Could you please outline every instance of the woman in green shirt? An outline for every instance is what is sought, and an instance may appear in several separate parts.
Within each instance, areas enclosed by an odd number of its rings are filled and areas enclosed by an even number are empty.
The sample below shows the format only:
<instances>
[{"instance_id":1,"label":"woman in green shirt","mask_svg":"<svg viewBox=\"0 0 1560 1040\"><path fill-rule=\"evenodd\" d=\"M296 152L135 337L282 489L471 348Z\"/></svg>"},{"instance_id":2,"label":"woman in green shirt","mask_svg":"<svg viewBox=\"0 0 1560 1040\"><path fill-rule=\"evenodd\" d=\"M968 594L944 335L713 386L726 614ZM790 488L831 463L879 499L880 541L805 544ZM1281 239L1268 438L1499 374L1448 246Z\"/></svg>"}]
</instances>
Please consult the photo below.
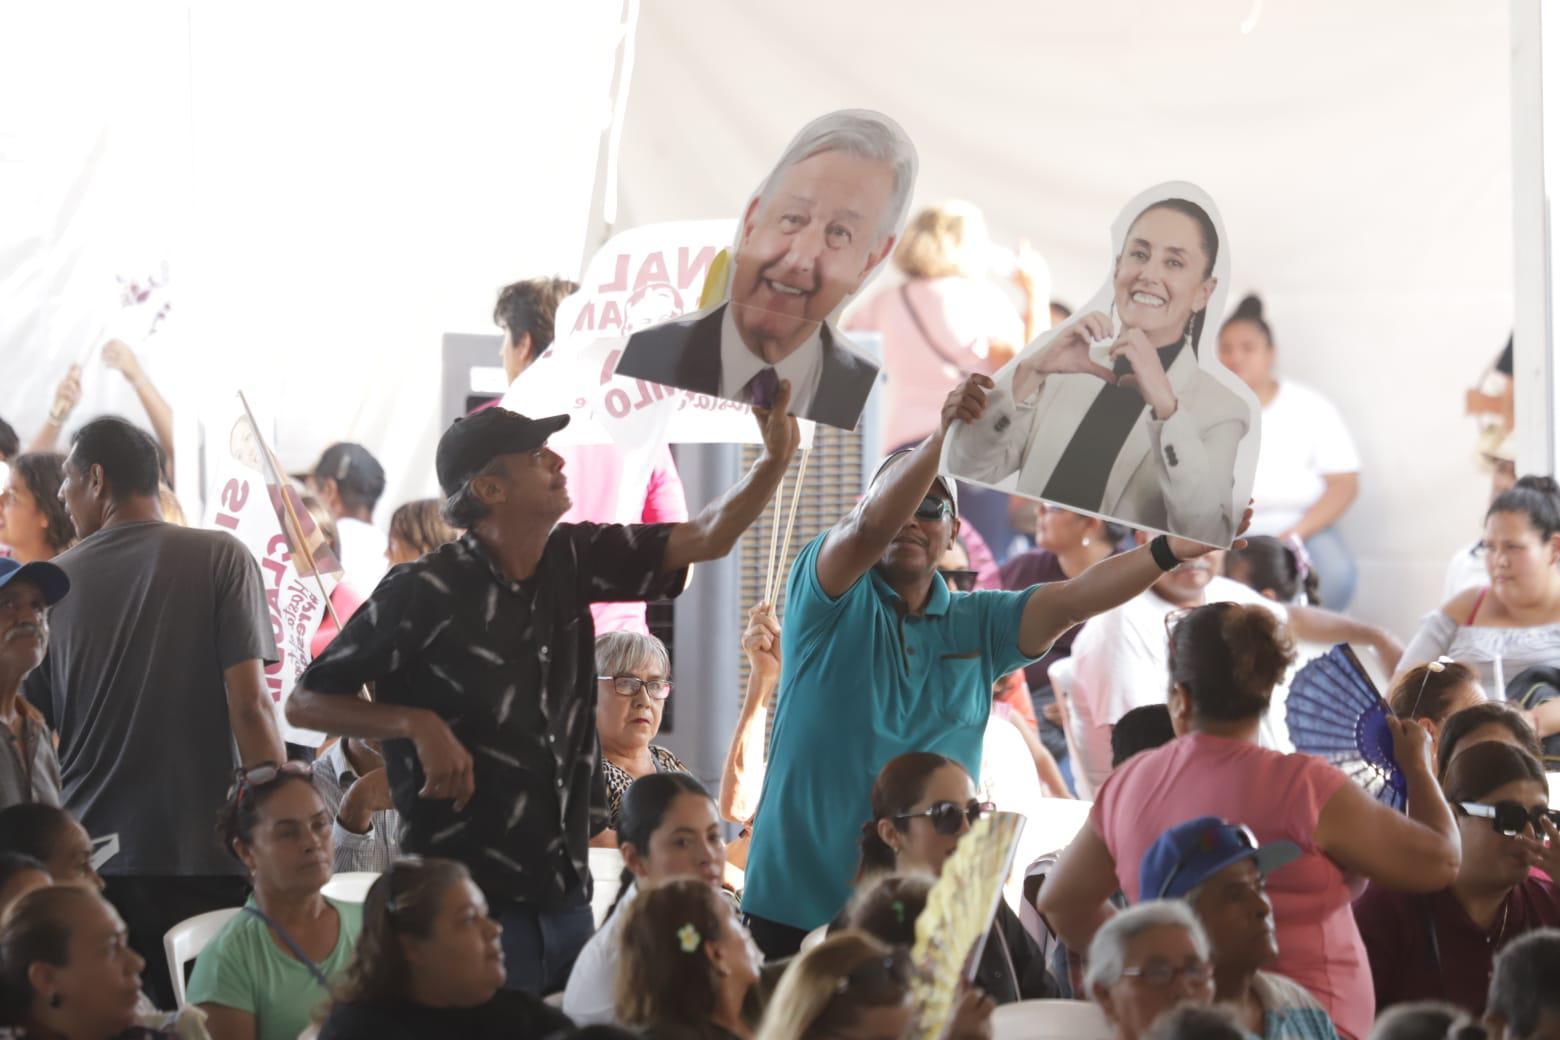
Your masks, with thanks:
<instances>
[{"instance_id":1,"label":"woman in green shirt","mask_svg":"<svg viewBox=\"0 0 1560 1040\"><path fill-rule=\"evenodd\" d=\"M189 999L207 1013L212 1040L296 1040L317 1006L329 998L329 986L350 962L361 926L362 906L326 899L320 891L332 873L331 816L312 785L309 767L298 763L264 765L241 772L224 808L217 831L225 846L242 862L253 878L254 893L242 912L229 921L197 959L188 989Z\"/></svg>"}]
</instances>

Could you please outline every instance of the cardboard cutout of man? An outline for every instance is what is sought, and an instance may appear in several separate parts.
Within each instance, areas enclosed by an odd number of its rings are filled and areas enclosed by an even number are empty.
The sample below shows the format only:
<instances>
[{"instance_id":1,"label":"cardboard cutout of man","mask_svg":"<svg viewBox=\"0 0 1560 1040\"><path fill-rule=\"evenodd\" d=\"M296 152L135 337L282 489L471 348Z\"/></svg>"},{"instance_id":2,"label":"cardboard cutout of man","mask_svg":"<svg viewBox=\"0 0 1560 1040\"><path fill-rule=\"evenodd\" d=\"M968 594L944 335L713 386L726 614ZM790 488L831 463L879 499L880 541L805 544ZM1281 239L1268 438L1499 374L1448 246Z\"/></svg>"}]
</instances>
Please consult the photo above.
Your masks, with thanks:
<instances>
[{"instance_id":1,"label":"cardboard cutout of man","mask_svg":"<svg viewBox=\"0 0 1560 1040\"><path fill-rule=\"evenodd\" d=\"M1114 261L1110 280L1075 318L1037 340L998 373L988 412L979 422L951 430L943 462L952 475L1079 511L1216 546L1230 545L1253 482L1261 411L1249 389L1218 363L1216 352L1203 341L1210 314L1221 315L1229 270L1228 248L1213 201L1192 184L1170 183L1151 188L1128 204L1113 227Z\"/></svg>"},{"instance_id":2,"label":"cardboard cutout of man","mask_svg":"<svg viewBox=\"0 0 1560 1040\"><path fill-rule=\"evenodd\" d=\"M880 369L833 325L847 299L858 292L891 253L913 189L917 160L912 142L893 121L875 112L847 109L815 119L800 132L747 205L739 230L726 301L712 308L635 333L629 341L616 373L761 407L772 401L782 379L792 384L792 415L854 430Z\"/></svg>"}]
</instances>

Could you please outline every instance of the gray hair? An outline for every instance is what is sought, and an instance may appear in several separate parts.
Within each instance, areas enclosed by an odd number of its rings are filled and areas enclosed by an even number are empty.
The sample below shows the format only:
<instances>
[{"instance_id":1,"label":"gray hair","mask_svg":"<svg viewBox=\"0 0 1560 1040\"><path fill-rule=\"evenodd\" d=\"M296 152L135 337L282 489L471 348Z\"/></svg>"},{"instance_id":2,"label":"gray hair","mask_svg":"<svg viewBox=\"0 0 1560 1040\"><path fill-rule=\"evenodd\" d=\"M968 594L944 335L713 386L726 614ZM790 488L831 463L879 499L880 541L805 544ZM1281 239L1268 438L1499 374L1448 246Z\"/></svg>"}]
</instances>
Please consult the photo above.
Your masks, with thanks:
<instances>
[{"instance_id":1,"label":"gray hair","mask_svg":"<svg viewBox=\"0 0 1560 1040\"><path fill-rule=\"evenodd\" d=\"M479 477L495 474L502 468L502 457L496 457L466 479L456 491L445 499L441 508L441 515L445 522L458 530L469 530L479 521L487 516L490 510L473 489L472 482Z\"/></svg>"},{"instance_id":2,"label":"gray hair","mask_svg":"<svg viewBox=\"0 0 1560 1040\"><path fill-rule=\"evenodd\" d=\"M1132 939L1150 929L1164 927L1181 927L1189 933L1200 957L1206 960L1210 955L1210 944L1202 925L1188 906L1184 902L1167 900L1150 900L1113 915L1097 932L1089 946L1084 983L1085 990L1092 999L1096 986L1109 987L1119 980L1126 967L1126 950Z\"/></svg>"},{"instance_id":3,"label":"gray hair","mask_svg":"<svg viewBox=\"0 0 1560 1040\"><path fill-rule=\"evenodd\" d=\"M865 110L852 109L833 112L812 121L803 128L759 189L758 197L763 198L784 173L793 166L818 154L833 151L843 151L860 158L889 163L893 176L893 190L886 220L880 229L878 241L890 236L902 220L908 207L916 173L918 160L913 143L899 126L881 114Z\"/></svg>"},{"instance_id":4,"label":"gray hair","mask_svg":"<svg viewBox=\"0 0 1560 1040\"><path fill-rule=\"evenodd\" d=\"M670 676L670 664L668 652L663 642L654 636L630 631L614 631L597 636L595 643L595 660L597 675L618 675L631 674L642 668L658 668L661 674Z\"/></svg>"}]
</instances>

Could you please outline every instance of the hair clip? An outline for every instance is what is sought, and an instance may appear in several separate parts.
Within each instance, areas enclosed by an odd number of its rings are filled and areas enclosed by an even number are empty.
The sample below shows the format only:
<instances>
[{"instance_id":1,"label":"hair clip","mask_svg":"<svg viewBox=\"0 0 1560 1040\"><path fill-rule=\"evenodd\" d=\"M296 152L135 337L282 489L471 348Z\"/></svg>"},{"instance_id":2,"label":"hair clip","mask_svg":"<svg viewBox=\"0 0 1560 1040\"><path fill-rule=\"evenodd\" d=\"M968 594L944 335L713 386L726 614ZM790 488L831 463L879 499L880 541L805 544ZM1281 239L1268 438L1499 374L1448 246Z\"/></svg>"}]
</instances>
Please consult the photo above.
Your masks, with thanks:
<instances>
[{"instance_id":1,"label":"hair clip","mask_svg":"<svg viewBox=\"0 0 1560 1040\"><path fill-rule=\"evenodd\" d=\"M897 922L902 926L905 922L906 911L904 903L900 900L895 900L891 902L890 907L896 918Z\"/></svg>"},{"instance_id":2,"label":"hair clip","mask_svg":"<svg viewBox=\"0 0 1560 1040\"><path fill-rule=\"evenodd\" d=\"M681 927L677 933L679 947L684 954L692 954L702 946L702 938L696 927L690 922Z\"/></svg>"},{"instance_id":3,"label":"hair clip","mask_svg":"<svg viewBox=\"0 0 1560 1040\"><path fill-rule=\"evenodd\" d=\"M1313 569L1310 557L1304 542L1298 535L1291 534L1283 539L1283 543L1294 557L1297 579L1303 584Z\"/></svg>"},{"instance_id":4,"label":"hair clip","mask_svg":"<svg viewBox=\"0 0 1560 1040\"><path fill-rule=\"evenodd\" d=\"M1443 655L1425 664L1425 672L1414 702L1407 716L1408 720L1414 718L1431 674L1438 674L1444 672L1447 665L1456 663L1453 658Z\"/></svg>"}]
</instances>

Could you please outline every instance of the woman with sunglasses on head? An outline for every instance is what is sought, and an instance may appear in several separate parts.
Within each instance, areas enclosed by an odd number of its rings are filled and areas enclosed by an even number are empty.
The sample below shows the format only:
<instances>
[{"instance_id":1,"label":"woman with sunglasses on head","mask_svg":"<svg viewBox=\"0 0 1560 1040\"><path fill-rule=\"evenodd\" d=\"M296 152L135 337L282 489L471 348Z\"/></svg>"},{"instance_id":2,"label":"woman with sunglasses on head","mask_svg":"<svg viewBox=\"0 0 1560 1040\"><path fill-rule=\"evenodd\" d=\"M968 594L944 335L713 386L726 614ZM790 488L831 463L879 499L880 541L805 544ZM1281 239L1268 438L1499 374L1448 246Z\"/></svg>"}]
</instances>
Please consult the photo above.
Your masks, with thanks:
<instances>
[{"instance_id":1,"label":"woman with sunglasses on head","mask_svg":"<svg viewBox=\"0 0 1560 1040\"><path fill-rule=\"evenodd\" d=\"M615 986L617 1016L624 1024L639 1029L646 1040L751 1040L752 1030L743 1018L743 1005L759 976L762 958L729 898L703 878L681 877L645 886L627 909L621 932L621 958Z\"/></svg>"},{"instance_id":2,"label":"woman with sunglasses on head","mask_svg":"<svg viewBox=\"0 0 1560 1040\"><path fill-rule=\"evenodd\" d=\"M563 1002L564 1011L579 1025L616 1021L614 989L622 954L621 929L640 888L678 877L696 877L719 891L726 857L722 824L713 799L697 779L685 773L655 773L632 782L619 805L617 838L626 864L617 898L604 921L582 950L570 974Z\"/></svg>"},{"instance_id":3,"label":"woman with sunglasses on head","mask_svg":"<svg viewBox=\"0 0 1560 1040\"><path fill-rule=\"evenodd\" d=\"M923 871L937 877L965 833L985 813L994 811L994 805L978 802L974 783L962 766L943 755L914 751L891 760L879 773L871 795L872 819L862 825L857 885L888 872ZM1055 995L1041 952L1005 900L1001 900L975 976L976 985L1000 1004Z\"/></svg>"},{"instance_id":4,"label":"woman with sunglasses on head","mask_svg":"<svg viewBox=\"0 0 1560 1040\"><path fill-rule=\"evenodd\" d=\"M1456 880L1442 891L1415 896L1385 890L1374 884L1353 909L1370 956L1378 1008L1421 999L1446 999L1477 1014L1483 1012L1495 956L1507 943L1534 929L1560 926L1560 898L1551 879L1560 875L1560 833L1548 808L1548 784L1540 763L1521 747L1493 739L1467 747L1450 761L1442 786L1457 817L1463 852Z\"/></svg>"},{"instance_id":5,"label":"woman with sunglasses on head","mask_svg":"<svg viewBox=\"0 0 1560 1040\"><path fill-rule=\"evenodd\" d=\"M823 942L796 957L789 965L767 1009L756 1040L900 1040L911 1026L910 985L911 967L907 954L861 932L846 931L828 937Z\"/></svg>"},{"instance_id":6,"label":"woman with sunglasses on head","mask_svg":"<svg viewBox=\"0 0 1560 1040\"><path fill-rule=\"evenodd\" d=\"M669 655L663 643L655 637L631 631L616 631L598 636L594 645L597 680L596 725L602 750L602 765L608 801L608 828L591 840L592 846L616 847L617 816L623 795L634 780L656 773L690 771L670 750L652 743L659 732L665 704L672 692Z\"/></svg>"},{"instance_id":7,"label":"woman with sunglasses on head","mask_svg":"<svg viewBox=\"0 0 1560 1040\"><path fill-rule=\"evenodd\" d=\"M363 907L363 930L354 956L335 992L335 1001L320 1031L319 1040L442 1040L449 1037L486 1040L514 1037L547 1038L573 1032L569 1017L527 993L503 988L505 973L500 926L488 916L486 900L463 865L453 860L409 857L396 861L370 888Z\"/></svg>"},{"instance_id":8,"label":"woman with sunglasses on head","mask_svg":"<svg viewBox=\"0 0 1560 1040\"><path fill-rule=\"evenodd\" d=\"M1456 822L1431 773L1428 731L1410 720L1388 719L1396 759L1407 779L1408 807L1401 813L1375 800L1343 772L1319 758L1259 747L1258 735L1276 687L1292 663L1292 642L1273 614L1262 606L1215 602L1180 615L1168 632L1169 706L1177 740L1124 762L1102 786L1086 826L1068 847L1041 889L1036 907L1069 948L1082 949L1111 912L1108 901L1119 888L1131 902L1141 897L1138 867L1154 838L1176 824L1201 815L1247 824L1263 844L1284 839L1299 845L1303 856L1268 882L1280 952L1272 969L1306 987L1325 1007L1342 1034L1360 1040L1368 1034L1374 1009L1368 960L1351 912L1351 883L1360 876L1408 892L1432 892L1454 880L1460 857Z\"/></svg>"},{"instance_id":9,"label":"woman with sunglasses on head","mask_svg":"<svg viewBox=\"0 0 1560 1040\"><path fill-rule=\"evenodd\" d=\"M327 899L320 891L332 874L332 816L313 786L310 766L289 762L241 769L218 820L218 837L251 875L255 894L198 956L188 987L188 1000L205 1010L213 1040L294 1040L309 1023L313 1011L328 998L332 981L348 967L362 924L362 905Z\"/></svg>"}]
</instances>

